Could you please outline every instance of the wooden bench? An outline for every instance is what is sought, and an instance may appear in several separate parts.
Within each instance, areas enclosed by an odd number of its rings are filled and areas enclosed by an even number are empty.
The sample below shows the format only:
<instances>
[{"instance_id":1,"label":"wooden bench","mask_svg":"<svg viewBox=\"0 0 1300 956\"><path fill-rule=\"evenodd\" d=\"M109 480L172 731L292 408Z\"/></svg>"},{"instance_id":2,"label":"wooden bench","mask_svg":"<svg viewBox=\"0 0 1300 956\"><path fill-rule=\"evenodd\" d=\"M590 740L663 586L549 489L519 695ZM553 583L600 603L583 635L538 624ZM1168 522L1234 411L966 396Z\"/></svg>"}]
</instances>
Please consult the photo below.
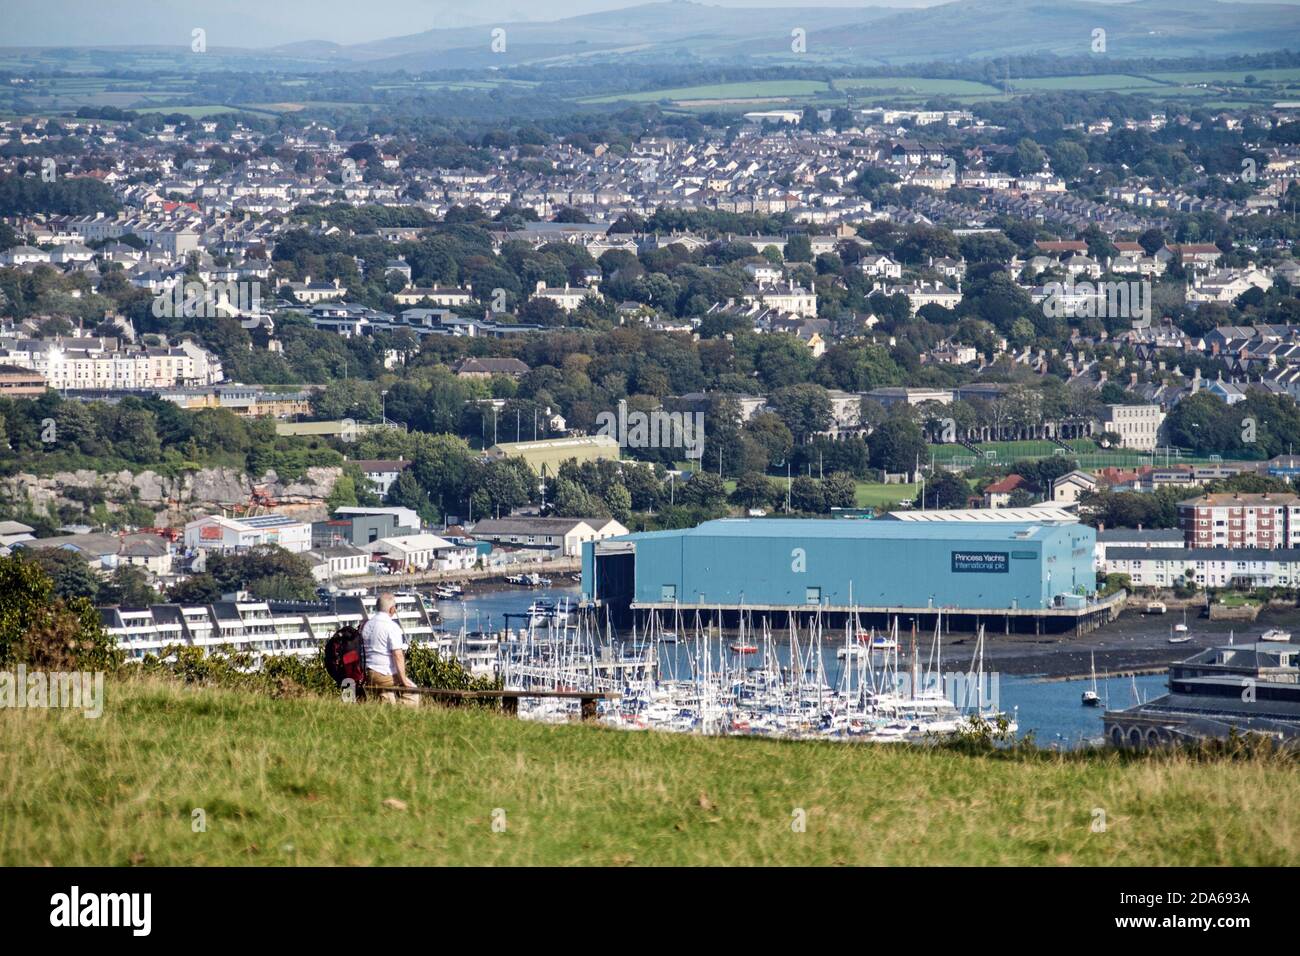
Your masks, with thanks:
<instances>
[{"instance_id":1,"label":"wooden bench","mask_svg":"<svg viewBox=\"0 0 1300 956\"><path fill-rule=\"evenodd\" d=\"M581 719L585 721L597 718L597 702L601 700L617 700L622 696L615 692L517 690L470 690L416 687L404 688L367 684L365 689L380 692L412 693L429 697L443 703L458 706L466 701L500 699L504 714L517 717L519 698L546 698L579 699Z\"/></svg>"}]
</instances>

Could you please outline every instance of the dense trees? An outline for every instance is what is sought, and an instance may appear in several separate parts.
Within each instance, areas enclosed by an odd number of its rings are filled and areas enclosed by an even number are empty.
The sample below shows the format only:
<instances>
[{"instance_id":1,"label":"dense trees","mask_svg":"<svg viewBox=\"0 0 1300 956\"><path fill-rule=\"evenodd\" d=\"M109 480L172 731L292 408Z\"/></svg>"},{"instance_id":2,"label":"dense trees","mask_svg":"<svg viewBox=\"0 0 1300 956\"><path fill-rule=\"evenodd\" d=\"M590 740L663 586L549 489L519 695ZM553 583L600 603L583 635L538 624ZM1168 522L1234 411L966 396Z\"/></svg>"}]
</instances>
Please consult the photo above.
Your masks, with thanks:
<instances>
[{"instance_id":1,"label":"dense trees","mask_svg":"<svg viewBox=\"0 0 1300 956\"><path fill-rule=\"evenodd\" d=\"M312 565L307 558L274 545L260 545L239 553L227 554L215 553L209 556L205 570L219 594L247 591L257 600L309 600L314 597L316 582L311 573Z\"/></svg>"},{"instance_id":2,"label":"dense trees","mask_svg":"<svg viewBox=\"0 0 1300 956\"><path fill-rule=\"evenodd\" d=\"M49 183L39 176L25 177L9 175L0 177L0 216L23 216L39 213L69 215L92 215L97 212L115 213L121 208L114 195L112 188L94 179L81 177L69 178L59 177Z\"/></svg>"},{"instance_id":3,"label":"dense trees","mask_svg":"<svg viewBox=\"0 0 1300 956\"><path fill-rule=\"evenodd\" d=\"M0 559L0 666L11 667L20 664L42 670L107 670L118 664L121 659L113 641L105 632L92 602L84 596L62 596L41 564L32 560L30 551Z\"/></svg>"},{"instance_id":4,"label":"dense trees","mask_svg":"<svg viewBox=\"0 0 1300 956\"><path fill-rule=\"evenodd\" d=\"M1260 389L1249 389L1246 400L1230 405L1206 392L1191 396L1172 409L1165 424L1171 444L1191 449L1197 454L1220 454L1227 458L1264 459L1289 452L1300 435L1300 409L1290 397L1271 394Z\"/></svg>"}]
</instances>

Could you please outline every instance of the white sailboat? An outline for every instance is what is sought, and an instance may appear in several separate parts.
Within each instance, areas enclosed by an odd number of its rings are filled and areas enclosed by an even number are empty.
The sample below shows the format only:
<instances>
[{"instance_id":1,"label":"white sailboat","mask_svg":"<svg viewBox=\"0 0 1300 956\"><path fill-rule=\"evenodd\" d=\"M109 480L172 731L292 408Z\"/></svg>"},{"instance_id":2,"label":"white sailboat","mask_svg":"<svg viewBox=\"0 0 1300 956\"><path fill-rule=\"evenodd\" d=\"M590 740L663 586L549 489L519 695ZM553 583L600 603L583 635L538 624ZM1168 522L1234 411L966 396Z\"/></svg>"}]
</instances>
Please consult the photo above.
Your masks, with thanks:
<instances>
[{"instance_id":1,"label":"white sailboat","mask_svg":"<svg viewBox=\"0 0 1300 956\"><path fill-rule=\"evenodd\" d=\"M1084 706L1090 706L1095 707L1100 705L1101 701L1097 688L1097 680L1095 668L1095 652L1091 653L1091 678L1092 684L1091 689L1087 689L1082 692L1082 697L1081 701Z\"/></svg>"},{"instance_id":2,"label":"white sailboat","mask_svg":"<svg viewBox=\"0 0 1300 956\"><path fill-rule=\"evenodd\" d=\"M1168 643L1173 644L1181 644L1189 642L1191 639L1186 621L1186 610L1184 607L1183 614L1183 622L1173 625Z\"/></svg>"}]
</instances>

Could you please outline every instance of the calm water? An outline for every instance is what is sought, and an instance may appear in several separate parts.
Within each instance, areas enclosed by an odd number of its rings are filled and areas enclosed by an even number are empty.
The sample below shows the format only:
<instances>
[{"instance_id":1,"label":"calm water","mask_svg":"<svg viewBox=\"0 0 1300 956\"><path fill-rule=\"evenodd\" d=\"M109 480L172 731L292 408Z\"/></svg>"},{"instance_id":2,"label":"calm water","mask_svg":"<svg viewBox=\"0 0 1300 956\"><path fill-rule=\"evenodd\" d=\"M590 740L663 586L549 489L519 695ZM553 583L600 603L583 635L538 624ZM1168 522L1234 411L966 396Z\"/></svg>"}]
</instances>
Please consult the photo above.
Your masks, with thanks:
<instances>
[{"instance_id":1,"label":"calm water","mask_svg":"<svg viewBox=\"0 0 1300 956\"><path fill-rule=\"evenodd\" d=\"M1134 683L1141 699L1145 701L1161 695L1166 691L1166 674L1098 680L1098 692L1103 702L1101 707L1086 707L1081 704L1081 696L1084 690L1091 688L1091 681L1045 681L1033 678L1006 676L1000 678L1000 703L1005 710L1016 706L1021 735L1032 731L1039 746L1076 746L1082 739L1102 737L1101 715L1108 705L1115 710L1136 704L1133 694Z\"/></svg>"},{"instance_id":2,"label":"calm water","mask_svg":"<svg viewBox=\"0 0 1300 956\"><path fill-rule=\"evenodd\" d=\"M443 600L436 601L445 629L454 631L459 630L463 620L470 631L483 630L499 630L507 625L505 614L524 614L535 600L546 600L557 604L565 600L575 607L581 595L581 588L575 585L570 587L507 589L468 595L461 601ZM522 626L524 622L519 619L511 619L509 625L512 629Z\"/></svg>"},{"instance_id":3,"label":"calm water","mask_svg":"<svg viewBox=\"0 0 1300 956\"><path fill-rule=\"evenodd\" d=\"M998 706L1007 712L1015 708L1022 735L1032 731L1039 746L1076 746L1085 739L1102 736L1101 715L1107 705L1116 708L1132 706L1134 684L1141 699L1149 700L1165 692L1165 674L1098 680L1098 691L1103 701L1103 707L1083 707L1080 694L1091 686L1091 680L1049 681L1031 677L998 675ZM546 599L557 603L566 599L575 605L580 596L579 586L550 588L497 590L464 597L463 601L437 601L445 628L456 631L464 620L470 630L494 630L506 626L505 614L522 614L534 600ZM691 642L682 641L664 662L664 676L669 676L674 666L680 676L690 673ZM836 646L825 646L822 656L829 685L838 685L843 663L835 657ZM789 665L789 646L781 643L776 652L783 665ZM966 665L969 651L950 658L946 670L959 660ZM519 627L523 621L513 618L509 625ZM714 651L716 662L717 646L715 638ZM1229 627L1223 627L1225 639ZM923 650L922 667L926 664Z\"/></svg>"}]
</instances>

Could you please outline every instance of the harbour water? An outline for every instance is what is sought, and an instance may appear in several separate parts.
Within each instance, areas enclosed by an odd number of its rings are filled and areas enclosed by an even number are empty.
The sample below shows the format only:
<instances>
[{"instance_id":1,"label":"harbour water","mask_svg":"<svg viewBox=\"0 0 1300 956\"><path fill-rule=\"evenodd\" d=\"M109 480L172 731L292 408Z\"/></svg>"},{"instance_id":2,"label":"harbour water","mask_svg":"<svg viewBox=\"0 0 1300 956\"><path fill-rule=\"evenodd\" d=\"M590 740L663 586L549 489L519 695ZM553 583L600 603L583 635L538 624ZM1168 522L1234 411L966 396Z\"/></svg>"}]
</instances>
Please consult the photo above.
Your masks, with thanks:
<instances>
[{"instance_id":1,"label":"harbour water","mask_svg":"<svg viewBox=\"0 0 1300 956\"><path fill-rule=\"evenodd\" d=\"M1032 733L1039 746L1071 748L1087 740L1101 738L1101 714L1108 706L1118 708L1154 698L1165 691L1165 674L1152 674L1098 680L1098 692L1104 704L1100 707L1086 707L1081 704L1082 691L1091 687L1091 680L1066 680L996 673L996 666L986 658L985 668L990 688L997 691L996 706L1009 713L1015 710L1021 736ZM523 615L535 600L577 603L581 590L577 586L527 589L499 589L470 594L461 599L437 602L445 629L459 631L463 621L469 631L497 630L507 625L507 615ZM695 650L684 633L680 643L665 649L661 657L662 676L688 676ZM823 665L826 683L838 687L845 663L836 656L836 635L827 633L823 649ZM970 664L970 650L944 648L944 672L965 671ZM920 666L924 670L930 649L930 635L918 635ZM782 635L775 654L784 666L790 665L790 650ZM523 618L511 618L510 627L520 627ZM907 652L900 648L900 660Z\"/></svg>"}]
</instances>

